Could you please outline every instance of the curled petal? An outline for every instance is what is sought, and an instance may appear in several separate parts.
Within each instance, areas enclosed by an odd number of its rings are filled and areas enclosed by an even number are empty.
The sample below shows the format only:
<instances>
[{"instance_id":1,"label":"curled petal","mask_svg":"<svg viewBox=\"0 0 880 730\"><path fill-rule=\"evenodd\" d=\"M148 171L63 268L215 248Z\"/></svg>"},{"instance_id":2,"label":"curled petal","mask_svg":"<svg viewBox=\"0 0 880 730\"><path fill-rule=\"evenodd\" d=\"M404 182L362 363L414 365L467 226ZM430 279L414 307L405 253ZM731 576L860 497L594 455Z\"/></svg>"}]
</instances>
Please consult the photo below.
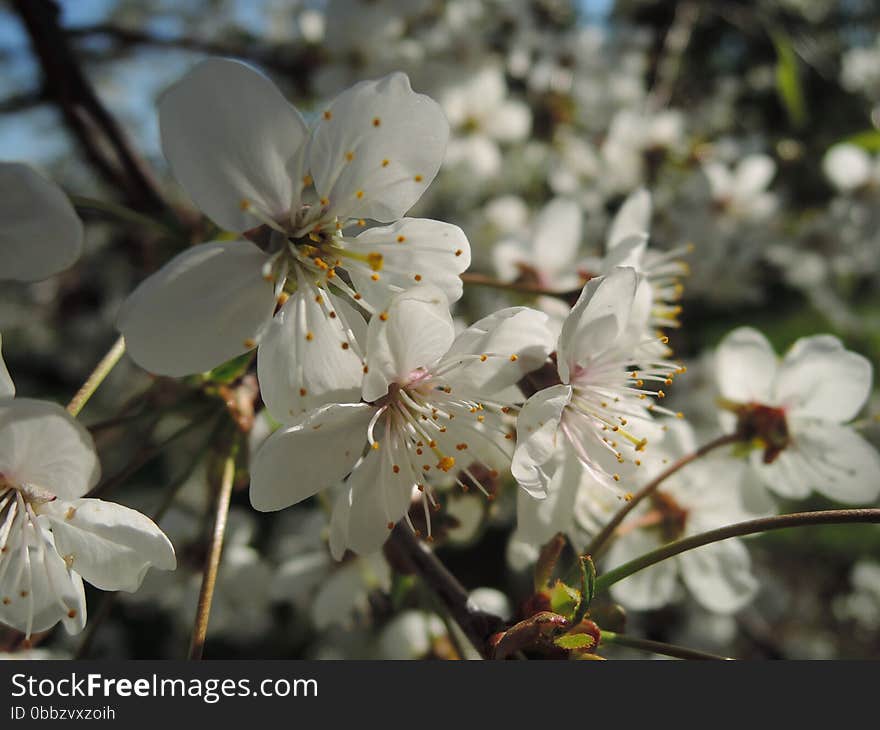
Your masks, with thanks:
<instances>
[{"instance_id":1,"label":"curled petal","mask_svg":"<svg viewBox=\"0 0 880 730\"><path fill-rule=\"evenodd\" d=\"M139 512L121 505L96 499L78 499L69 501L57 501L45 505L42 511L50 519L58 552L65 556L66 562L91 584L103 590L119 590L134 592L139 588L145 574L151 566L163 570L174 570L177 564L172 544L154 522Z\"/></svg>"},{"instance_id":2,"label":"curled petal","mask_svg":"<svg viewBox=\"0 0 880 730\"><path fill-rule=\"evenodd\" d=\"M538 498L546 496L552 473L551 467L553 457L557 452L560 425L565 407L571 401L572 391L571 386L557 385L538 392L526 401L517 419L517 442L510 470L519 484L531 495Z\"/></svg>"}]
</instances>

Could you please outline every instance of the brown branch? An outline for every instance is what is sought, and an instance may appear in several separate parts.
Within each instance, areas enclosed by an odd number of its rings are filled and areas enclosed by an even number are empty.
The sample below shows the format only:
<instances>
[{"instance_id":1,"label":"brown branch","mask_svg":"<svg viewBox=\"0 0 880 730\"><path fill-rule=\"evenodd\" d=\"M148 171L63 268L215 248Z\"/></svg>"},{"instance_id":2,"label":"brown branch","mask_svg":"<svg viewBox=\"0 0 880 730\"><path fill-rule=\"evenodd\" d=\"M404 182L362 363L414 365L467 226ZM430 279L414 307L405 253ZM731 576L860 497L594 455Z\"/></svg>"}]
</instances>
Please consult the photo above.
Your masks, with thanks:
<instances>
[{"instance_id":1,"label":"brown branch","mask_svg":"<svg viewBox=\"0 0 880 730\"><path fill-rule=\"evenodd\" d=\"M173 48L207 54L246 59L285 76L294 84L299 93L310 94L309 80L314 69L321 65L320 49L312 46L293 47L289 44L275 45L261 48L195 38L187 36L161 37L139 30L128 28L111 23L101 23L69 30L67 34L70 38L77 39L99 36L110 38L118 48L124 49L134 46L145 46Z\"/></svg>"},{"instance_id":2,"label":"brown branch","mask_svg":"<svg viewBox=\"0 0 880 730\"><path fill-rule=\"evenodd\" d=\"M168 210L156 181L143 159L135 152L121 128L99 99L92 85L83 72L80 64L59 21L60 10L55 0L11 0L11 5L22 21L30 38L32 49L41 66L43 77L43 91L59 108L65 123L80 145L88 160L110 187L121 191L129 205L147 212L163 212Z\"/></svg>"},{"instance_id":3,"label":"brown branch","mask_svg":"<svg viewBox=\"0 0 880 730\"><path fill-rule=\"evenodd\" d=\"M406 524L400 522L394 529L386 545L386 549L392 551L395 562L400 561L414 573L419 576L437 597L474 647L485 660L491 657L489 638L502 627L502 621L496 616L484 612L476 608L469 599L468 592L428 547L421 542Z\"/></svg>"}]
</instances>

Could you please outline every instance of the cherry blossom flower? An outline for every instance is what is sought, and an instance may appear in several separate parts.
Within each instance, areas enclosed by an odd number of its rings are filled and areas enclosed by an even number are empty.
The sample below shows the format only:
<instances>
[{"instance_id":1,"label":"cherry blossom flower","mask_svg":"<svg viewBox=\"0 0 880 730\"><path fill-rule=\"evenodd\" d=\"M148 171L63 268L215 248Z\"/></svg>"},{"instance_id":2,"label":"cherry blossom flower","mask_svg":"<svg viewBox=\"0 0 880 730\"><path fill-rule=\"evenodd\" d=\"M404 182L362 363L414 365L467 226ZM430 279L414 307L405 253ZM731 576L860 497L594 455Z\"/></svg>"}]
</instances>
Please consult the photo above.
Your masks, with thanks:
<instances>
[{"instance_id":1,"label":"cherry blossom flower","mask_svg":"<svg viewBox=\"0 0 880 730\"><path fill-rule=\"evenodd\" d=\"M70 267L80 257L83 240L83 227L68 198L60 188L27 165L20 163L0 162L0 188L4 191L0 204L0 278L29 282L45 279Z\"/></svg>"},{"instance_id":2,"label":"cherry blossom flower","mask_svg":"<svg viewBox=\"0 0 880 730\"><path fill-rule=\"evenodd\" d=\"M49 629L60 621L71 634L82 630L87 619L82 579L103 590L136 591L150 565L165 570L174 569L176 562L172 545L155 524L142 514L123 506L82 496L97 483L101 471L91 437L87 430L58 405L43 401L12 398L8 388L5 398L0 398L0 620L28 635ZM0 373L6 370L0 359Z\"/></svg>"},{"instance_id":3,"label":"cherry blossom flower","mask_svg":"<svg viewBox=\"0 0 880 730\"><path fill-rule=\"evenodd\" d=\"M853 504L870 503L880 494L880 455L849 423L865 405L871 389L873 367L865 357L845 349L837 338L829 335L817 335L798 339L780 361L765 337L755 329L744 327L731 331L720 344L716 354L717 380L725 409L722 413L722 424L731 430L737 423L751 436L756 447L750 458L752 467L768 489L785 498L804 498L814 489L834 500Z\"/></svg>"},{"instance_id":4,"label":"cherry blossom flower","mask_svg":"<svg viewBox=\"0 0 880 730\"><path fill-rule=\"evenodd\" d=\"M204 212L221 227L261 241L214 241L182 252L137 288L120 311L119 324L133 359L149 371L177 376L209 369L260 344L259 372L285 373L291 384L291 408L302 411L320 404L357 397L363 365L355 334L364 327L361 316L339 293L369 312L380 311L393 294L425 281L440 287L451 301L462 295L459 275L470 262L468 239L458 227L437 221L404 217L438 172L448 136L448 125L437 103L413 91L402 72L354 85L322 109L310 131L297 111L268 79L242 63L212 58L199 65L164 94L159 104L162 147L176 178ZM389 224L360 231L370 221ZM284 304L273 321L276 304Z\"/></svg>"},{"instance_id":5,"label":"cherry blossom flower","mask_svg":"<svg viewBox=\"0 0 880 730\"><path fill-rule=\"evenodd\" d=\"M538 392L528 399L518 417L516 450L513 458L512 473L522 487L536 496L544 496L559 460L553 457L559 448L571 450L596 480L616 490L620 475L603 467L599 459L609 451L619 463L625 461L622 445L626 444L632 451L631 458L637 459L647 443L647 433L652 432L651 411L670 413L653 402L654 397L664 398L665 392L645 389L646 380L668 384L681 368L676 363L643 361L647 354L644 338L651 300L649 283L629 267L621 267L606 276L590 279L562 327L557 346L558 373L561 383Z\"/></svg>"},{"instance_id":6,"label":"cherry blossom flower","mask_svg":"<svg viewBox=\"0 0 880 730\"><path fill-rule=\"evenodd\" d=\"M520 395L515 383L546 360L552 340L543 314L524 307L508 308L482 319L456 336L444 293L434 286L423 285L395 296L386 310L372 318L366 334L366 360L361 403L331 404L311 411L270 436L258 452L252 466L251 502L258 511L281 510L349 477L332 511L330 544L332 554L339 560L347 547L362 555L376 551L388 536L388 530L407 513L415 489L420 491L430 532L429 508L435 503L430 481L453 474L463 488L462 478L482 489L480 481L469 468L474 461L490 465L508 462L511 431L507 414Z\"/></svg>"},{"instance_id":7,"label":"cherry blossom flower","mask_svg":"<svg viewBox=\"0 0 880 730\"><path fill-rule=\"evenodd\" d=\"M703 164L703 171L709 181L713 200L723 211L736 218L746 220L763 220L773 213L778 203L776 196L767 189L776 172L776 164L772 158L764 154L752 154L744 156L732 169L716 159Z\"/></svg>"},{"instance_id":8,"label":"cherry blossom flower","mask_svg":"<svg viewBox=\"0 0 880 730\"><path fill-rule=\"evenodd\" d=\"M723 456L695 462L665 481L661 488L636 508L620 526L607 555L607 567L612 569L668 542L755 517L756 513L745 508L742 497L749 471L729 457ZM611 587L611 595L629 609L649 610L662 607L676 599L679 578L700 605L709 610L720 613L734 613L753 600L759 585L752 573L748 550L741 539L727 539L686 552L636 573ZM641 473L644 484L661 471L668 462L695 450L696 442L693 432L687 423L679 421L670 424L663 440L647 458ZM610 516L602 502L593 502L597 517L606 521Z\"/></svg>"},{"instance_id":9,"label":"cherry blossom flower","mask_svg":"<svg viewBox=\"0 0 880 730\"><path fill-rule=\"evenodd\" d=\"M647 279L652 294L651 315L649 323L652 327L678 327L677 317L682 309L678 303L684 289L679 280L688 273L688 266L677 258L690 251L689 245L662 252L648 248L652 204L651 195L643 187L627 197L612 221L606 239L606 250L599 269L600 273L606 274L618 267L631 267Z\"/></svg>"},{"instance_id":10,"label":"cherry blossom flower","mask_svg":"<svg viewBox=\"0 0 880 730\"><path fill-rule=\"evenodd\" d=\"M565 291L575 290L582 285L584 278L578 273L576 256L581 243L582 227L582 215L580 207L573 201L563 198L554 198L541 209L530 226L519 232L504 238L493 249L494 264L500 278L505 281L523 280L546 289Z\"/></svg>"}]
</instances>

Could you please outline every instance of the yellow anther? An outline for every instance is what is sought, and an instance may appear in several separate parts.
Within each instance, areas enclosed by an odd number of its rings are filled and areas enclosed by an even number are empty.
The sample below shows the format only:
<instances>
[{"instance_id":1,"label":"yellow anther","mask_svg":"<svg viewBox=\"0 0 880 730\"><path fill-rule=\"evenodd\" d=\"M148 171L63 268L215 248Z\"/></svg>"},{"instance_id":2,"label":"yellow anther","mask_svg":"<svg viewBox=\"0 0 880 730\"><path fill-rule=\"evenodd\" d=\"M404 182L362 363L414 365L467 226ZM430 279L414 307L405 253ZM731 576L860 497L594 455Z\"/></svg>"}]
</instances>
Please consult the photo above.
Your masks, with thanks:
<instances>
[{"instance_id":1,"label":"yellow anther","mask_svg":"<svg viewBox=\"0 0 880 730\"><path fill-rule=\"evenodd\" d=\"M379 127L381 124L381 119L378 117L374 117L372 121L372 125L375 127Z\"/></svg>"},{"instance_id":2,"label":"yellow anther","mask_svg":"<svg viewBox=\"0 0 880 730\"><path fill-rule=\"evenodd\" d=\"M363 198L364 194L363 190L357 190L355 196L356 194L356 198L361 199Z\"/></svg>"},{"instance_id":3,"label":"yellow anther","mask_svg":"<svg viewBox=\"0 0 880 730\"><path fill-rule=\"evenodd\" d=\"M308 341L312 341L314 338L314 336L312 332L310 331L306 333L305 338Z\"/></svg>"},{"instance_id":4,"label":"yellow anther","mask_svg":"<svg viewBox=\"0 0 880 730\"><path fill-rule=\"evenodd\" d=\"M311 175L307 174L302 178L303 185L305 186L309 186L313 184L313 179Z\"/></svg>"},{"instance_id":5,"label":"yellow anther","mask_svg":"<svg viewBox=\"0 0 880 730\"><path fill-rule=\"evenodd\" d=\"M384 263L384 258L382 254L377 252L371 252L367 254L367 261L369 265L372 270L377 272L382 270Z\"/></svg>"},{"instance_id":6,"label":"yellow anther","mask_svg":"<svg viewBox=\"0 0 880 730\"><path fill-rule=\"evenodd\" d=\"M371 447L373 450L377 450L380 448L380 444L378 441L374 441L371 446Z\"/></svg>"},{"instance_id":7,"label":"yellow anther","mask_svg":"<svg viewBox=\"0 0 880 730\"><path fill-rule=\"evenodd\" d=\"M421 175L415 175L414 177L414 181L418 183L423 181L423 176Z\"/></svg>"},{"instance_id":8,"label":"yellow anther","mask_svg":"<svg viewBox=\"0 0 880 730\"><path fill-rule=\"evenodd\" d=\"M437 464L437 468L441 469L442 471L447 472L455 465L455 459L450 456L445 456L441 458Z\"/></svg>"},{"instance_id":9,"label":"yellow anther","mask_svg":"<svg viewBox=\"0 0 880 730\"><path fill-rule=\"evenodd\" d=\"M386 158L387 159L383 159L381 165L383 168L388 166L390 163L390 161Z\"/></svg>"},{"instance_id":10,"label":"yellow anther","mask_svg":"<svg viewBox=\"0 0 880 730\"><path fill-rule=\"evenodd\" d=\"M350 151L348 152L347 152L345 156L347 161L352 162L355 156L354 152Z\"/></svg>"},{"instance_id":11,"label":"yellow anther","mask_svg":"<svg viewBox=\"0 0 880 730\"><path fill-rule=\"evenodd\" d=\"M384 311L379 314L380 321L387 321L389 316L387 312L388 311Z\"/></svg>"},{"instance_id":12,"label":"yellow anther","mask_svg":"<svg viewBox=\"0 0 880 730\"><path fill-rule=\"evenodd\" d=\"M515 354L511 354L509 358L511 362L515 362L518 360L518 356Z\"/></svg>"},{"instance_id":13,"label":"yellow anther","mask_svg":"<svg viewBox=\"0 0 880 730\"><path fill-rule=\"evenodd\" d=\"M326 120L330 120L332 117L332 112L329 110L327 110L323 112L323 118Z\"/></svg>"},{"instance_id":14,"label":"yellow anther","mask_svg":"<svg viewBox=\"0 0 880 730\"><path fill-rule=\"evenodd\" d=\"M254 339L250 338L246 338L243 342L243 346L249 349L251 349L256 346L256 342Z\"/></svg>"},{"instance_id":15,"label":"yellow anther","mask_svg":"<svg viewBox=\"0 0 880 730\"><path fill-rule=\"evenodd\" d=\"M406 241L406 237L403 235L398 235L396 240L397 240L398 243L403 243Z\"/></svg>"}]
</instances>

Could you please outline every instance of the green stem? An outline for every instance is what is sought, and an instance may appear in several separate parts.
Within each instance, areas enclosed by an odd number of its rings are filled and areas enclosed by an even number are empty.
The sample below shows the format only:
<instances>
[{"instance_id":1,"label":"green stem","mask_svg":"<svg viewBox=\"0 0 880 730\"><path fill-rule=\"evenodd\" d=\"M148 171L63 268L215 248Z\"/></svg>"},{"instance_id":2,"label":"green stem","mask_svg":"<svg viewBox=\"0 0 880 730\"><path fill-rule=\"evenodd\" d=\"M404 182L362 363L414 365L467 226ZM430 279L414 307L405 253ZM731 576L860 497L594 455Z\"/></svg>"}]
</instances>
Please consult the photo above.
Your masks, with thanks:
<instances>
[{"instance_id":1,"label":"green stem","mask_svg":"<svg viewBox=\"0 0 880 730\"><path fill-rule=\"evenodd\" d=\"M740 441L741 437L737 434L727 434L719 437L705 444L692 453L679 459L642 488L627 502L621 508L596 536L587 547L584 554L594 557L598 556L615 531L631 511L641 502L655 492L664 481L684 467L717 448Z\"/></svg>"},{"instance_id":2,"label":"green stem","mask_svg":"<svg viewBox=\"0 0 880 730\"><path fill-rule=\"evenodd\" d=\"M84 196L70 195L71 202L77 210L90 210L105 214L122 222L130 223L151 229L165 236L172 237L176 235L174 231L163 223L120 204Z\"/></svg>"},{"instance_id":3,"label":"green stem","mask_svg":"<svg viewBox=\"0 0 880 730\"><path fill-rule=\"evenodd\" d=\"M217 502L213 532L206 565L202 581L189 653L189 660L202 660L210 613L220 561L234 479L237 444L232 447L225 462Z\"/></svg>"},{"instance_id":4,"label":"green stem","mask_svg":"<svg viewBox=\"0 0 880 730\"><path fill-rule=\"evenodd\" d=\"M731 658L713 654L675 645L635 637L602 630L601 635L601 641L653 653L681 659L696 660L730 660Z\"/></svg>"},{"instance_id":5,"label":"green stem","mask_svg":"<svg viewBox=\"0 0 880 730\"><path fill-rule=\"evenodd\" d=\"M81 411L91 397L120 360L125 351L125 339L120 336L96 367L67 406L67 411L75 418Z\"/></svg>"},{"instance_id":6,"label":"green stem","mask_svg":"<svg viewBox=\"0 0 880 730\"><path fill-rule=\"evenodd\" d=\"M880 509L842 509L795 513L756 519L738 523L707 532L694 535L669 543L634 559L598 577L596 581L596 593L607 589L615 583L643 569L684 552L709 544L731 538L774 530L807 525L861 523L880 523Z\"/></svg>"}]
</instances>

